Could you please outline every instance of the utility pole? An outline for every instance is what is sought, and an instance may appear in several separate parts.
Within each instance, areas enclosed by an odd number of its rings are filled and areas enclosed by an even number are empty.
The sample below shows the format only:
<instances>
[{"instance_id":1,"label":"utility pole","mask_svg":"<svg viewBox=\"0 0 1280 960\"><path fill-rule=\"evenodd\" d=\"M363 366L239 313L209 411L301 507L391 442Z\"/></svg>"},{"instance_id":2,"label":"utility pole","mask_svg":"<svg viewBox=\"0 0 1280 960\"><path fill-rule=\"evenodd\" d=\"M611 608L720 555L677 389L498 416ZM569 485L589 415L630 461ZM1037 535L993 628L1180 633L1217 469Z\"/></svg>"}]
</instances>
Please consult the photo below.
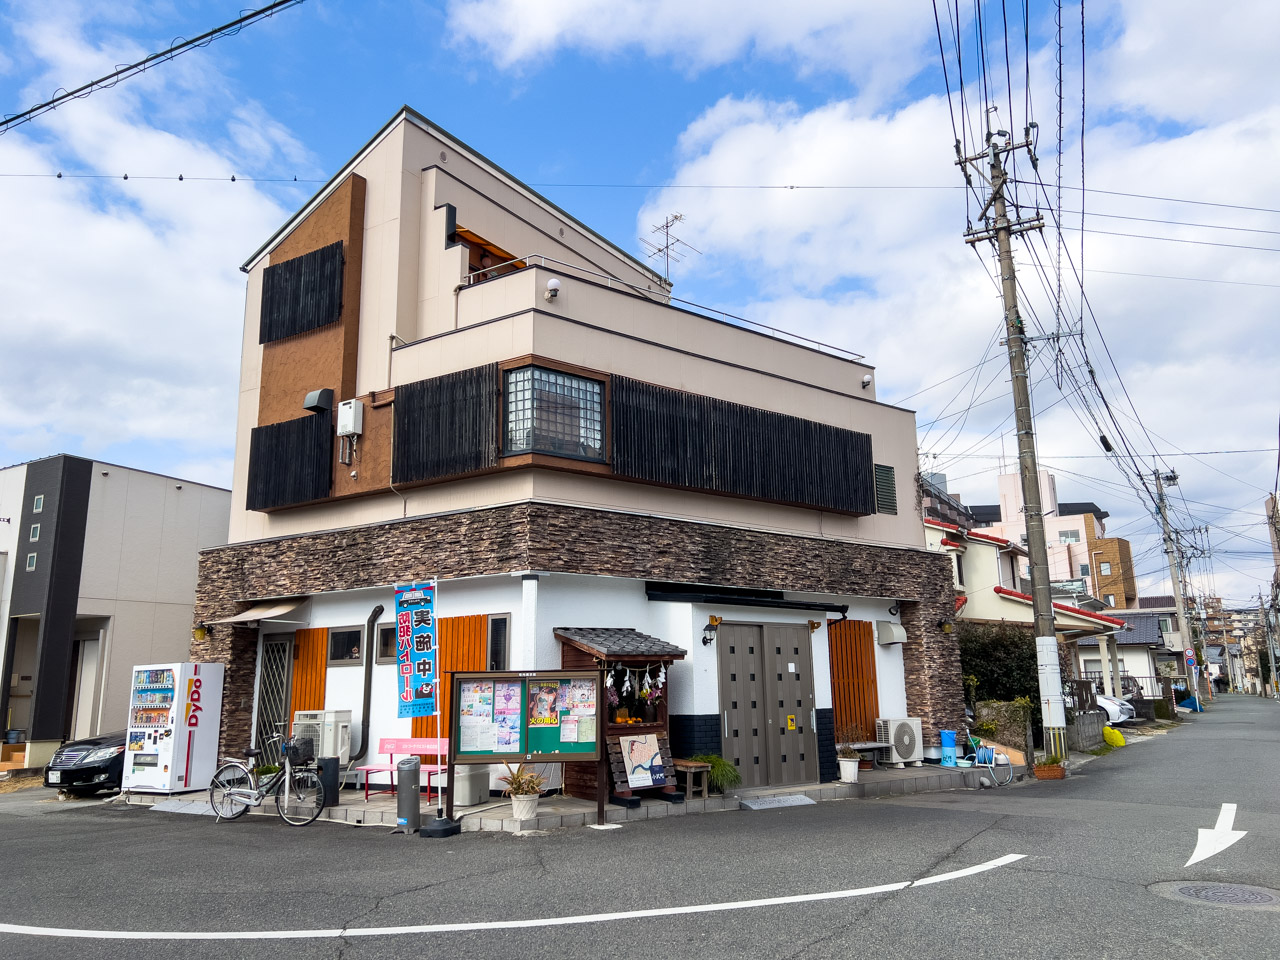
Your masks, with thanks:
<instances>
[{"instance_id":1,"label":"utility pole","mask_svg":"<svg viewBox=\"0 0 1280 960\"><path fill-rule=\"evenodd\" d=\"M1267 650L1268 661L1270 668L1270 687L1269 694L1274 696L1277 688L1277 682L1273 643L1273 626L1271 616L1264 606L1261 594L1259 591L1259 610L1262 621L1263 635Z\"/></svg>"},{"instance_id":2,"label":"utility pole","mask_svg":"<svg viewBox=\"0 0 1280 960\"><path fill-rule=\"evenodd\" d=\"M1005 156L1025 148L1035 165L1031 128L1026 128L1023 142L1013 143L1006 131L987 132L987 151L970 157L960 157L957 162L970 182L970 168L990 186L990 196L979 215L984 226L966 231L966 243L995 240L998 252L1007 348L1015 410L1016 433L1032 586L1032 601L1045 753L1067 758L1066 723L1058 646L1055 628L1027 369L1026 346L1028 339L1018 306L1016 272L1011 249L1011 236L1044 228L1041 215L1010 221L1007 210Z\"/></svg>"},{"instance_id":3,"label":"utility pole","mask_svg":"<svg viewBox=\"0 0 1280 960\"><path fill-rule=\"evenodd\" d=\"M1193 639L1189 622L1187 618L1183 589L1180 556L1174 535L1168 520L1166 498L1164 492L1164 482L1175 486L1178 480L1176 473L1162 475L1157 467L1154 473L1157 497L1157 507L1162 527L1163 549L1167 555L1178 620L1180 637L1185 630L1184 649L1194 649ZM1196 674L1196 669L1186 664L1184 658L1183 663L1188 675L1188 692L1198 700L1200 696ZM1182 659L1183 650L1179 650L1179 655Z\"/></svg>"}]
</instances>

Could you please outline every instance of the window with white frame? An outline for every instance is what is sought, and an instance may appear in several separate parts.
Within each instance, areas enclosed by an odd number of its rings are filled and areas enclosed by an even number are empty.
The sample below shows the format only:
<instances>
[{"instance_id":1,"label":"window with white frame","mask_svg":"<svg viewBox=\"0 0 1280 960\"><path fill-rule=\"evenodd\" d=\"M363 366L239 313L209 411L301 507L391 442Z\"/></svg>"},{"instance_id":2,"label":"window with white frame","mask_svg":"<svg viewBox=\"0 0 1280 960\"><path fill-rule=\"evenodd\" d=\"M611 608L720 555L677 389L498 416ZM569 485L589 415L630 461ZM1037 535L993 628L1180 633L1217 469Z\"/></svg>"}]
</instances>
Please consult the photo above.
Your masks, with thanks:
<instances>
[{"instance_id":1,"label":"window with white frame","mask_svg":"<svg viewBox=\"0 0 1280 960\"><path fill-rule=\"evenodd\" d=\"M489 670L508 670L509 655L510 617L504 614L489 616L488 623L487 663Z\"/></svg>"},{"instance_id":2,"label":"window with white frame","mask_svg":"<svg viewBox=\"0 0 1280 960\"><path fill-rule=\"evenodd\" d=\"M1158 628L1162 634L1173 633L1172 624L1172 619L1169 617L1160 617L1158 620Z\"/></svg>"},{"instance_id":3,"label":"window with white frame","mask_svg":"<svg viewBox=\"0 0 1280 960\"><path fill-rule=\"evenodd\" d=\"M29 533L29 542L35 542L39 541L41 525L38 523L31 525Z\"/></svg>"},{"instance_id":4,"label":"window with white frame","mask_svg":"<svg viewBox=\"0 0 1280 960\"><path fill-rule=\"evenodd\" d=\"M1100 561L1099 566L1099 570L1100 576L1111 576L1111 563L1107 561Z\"/></svg>"},{"instance_id":5,"label":"window with white frame","mask_svg":"<svg viewBox=\"0 0 1280 960\"><path fill-rule=\"evenodd\" d=\"M27 572L33 572L36 570L37 560L37 554L33 552L27 555L25 568Z\"/></svg>"},{"instance_id":6,"label":"window with white frame","mask_svg":"<svg viewBox=\"0 0 1280 960\"><path fill-rule=\"evenodd\" d=\"M35 495L33 502L32 513L37 515L43 511L44 501L44 494L39 495Z\"/></svg>"},{"instance_id":7,"label":"window with white frame","mask_svg":"<svg viewBox=\"0 0 1280 960\"><path fill-rule=\"evenodd\" d=\"M1103 603L1108 607L1115 608L1115 594L1105 594L1103 597Z\"/></svg>"},{"instance_id":8,"label":"window with white frame","mask_svg":"<svg viewBox=\"0 0 1280 960\"><path fill-rule=\"evenodd\" d=\"M1060 543L1080 543L1080 533L1078 529L1060 530L1059 537Z\"/></svg>"}]
</instances>

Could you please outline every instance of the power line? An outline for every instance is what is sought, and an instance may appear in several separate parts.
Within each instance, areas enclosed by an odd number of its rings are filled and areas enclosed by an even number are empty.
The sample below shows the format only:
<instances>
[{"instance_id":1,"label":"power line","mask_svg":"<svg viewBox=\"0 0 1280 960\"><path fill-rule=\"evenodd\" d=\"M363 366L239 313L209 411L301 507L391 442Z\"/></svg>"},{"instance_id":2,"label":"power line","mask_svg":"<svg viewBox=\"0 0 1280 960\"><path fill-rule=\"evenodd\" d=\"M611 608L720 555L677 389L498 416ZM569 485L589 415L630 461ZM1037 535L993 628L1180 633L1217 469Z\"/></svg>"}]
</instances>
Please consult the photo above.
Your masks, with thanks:
<instances>
[{"instance_id":1,"label":"power line","mask_svg":"<svg viewBox=\"0 0 1280 960\"><path fill-rule=\"evenodd\" d=\"M54 109L70 100L84 98L99 90L107 89L158 64L172 59L195 48L207 46L218 38L237 34L246 26L300 4L304 0L278 0L266 7L243 14L237 19L189 40L180 40L165 50L128 65L119 67L110 74L71 90L59 89L51 98L20 113L6 116L0 122L0 136L11 129Z\"/></svg>"},{"instance_id":2,"label":"power line","mask_svg":"<svg viewBox=\"0 0 1280 960\"><path fill-rule=\"evenodd\" d=\"M1082 228L1063 225L1060 229L1069 231L1119 237L1188 244L1193 245L1266 252L1275 252L1280 253L1280 248L1273 248L1251 245L1230 244L1218 241L1197 240L1186 238L1154 236L1115 231L1108 231L1091 228Z\"/></svg>"},{"instance_id":3,"label":"power line","mask_svg":"<svg viewBox=\"0 0 1280 960\"><path fill-rule=\"evenodd\" d=\"M1089 187L1087 192L1102 195L1123 197L1156 201L1197 205L1256 212L1280 214L1280 209L1259 207L1247 205L1160 196L1121 191L1100 189L1095 187ZM1084 188L1064 185L1062 189L1076 190L1084 192ZM1017 181L1022 184L1035 186L1036 181Z\"/></svg>"},{"instance_id":4,"label":"power line","mask_svg":"<svg viewBox=\"0 0 1280 960\"><path fill-rule=\"evenodd\" d=\"M1225 455L1280 452L1280 448L1273 447L1253 448L1226 450L1190 451L1176 450L1168 453L1160 452L1151 455L1158 456L1162 458L1181 455L1192 456ZM1094 454L1092 455L1047 455L1051 459L1055 460L1074 459L1112 459L1112 454ZM976 458L997 458L997 455L975 454L968 456Z\"/></svg>"},{"instance_id":5,"label":"power line","mask_svg":"<svg viewBox=\"0 0 1280 960\"><path fill-rule=\"evenodd\" d=\"M52 173L0 173L0 178L92 179L97 180L148 181L170 181L183 182L190 181L213 182L277 182L326 183L328 180L293 177L247 177L234 174L227 176L190 176L182 174L172 175L150 175L69 173L59 172Z\"/></svg>"},{"instance_id":6,"label":"power line","mask_svg":"<svg viewBox=\"0 0 1280 960\"><path fill-rule=\"evenodd\" d=\"M1268 288L1280 288L1280 284L1218 279L1216 278L1189 277L1166 275L1157 275L1145 273L1119 271L1096 268L1087 268L1086 272L1155 279L1234 285Z\"/></svg>"}]
</instances>

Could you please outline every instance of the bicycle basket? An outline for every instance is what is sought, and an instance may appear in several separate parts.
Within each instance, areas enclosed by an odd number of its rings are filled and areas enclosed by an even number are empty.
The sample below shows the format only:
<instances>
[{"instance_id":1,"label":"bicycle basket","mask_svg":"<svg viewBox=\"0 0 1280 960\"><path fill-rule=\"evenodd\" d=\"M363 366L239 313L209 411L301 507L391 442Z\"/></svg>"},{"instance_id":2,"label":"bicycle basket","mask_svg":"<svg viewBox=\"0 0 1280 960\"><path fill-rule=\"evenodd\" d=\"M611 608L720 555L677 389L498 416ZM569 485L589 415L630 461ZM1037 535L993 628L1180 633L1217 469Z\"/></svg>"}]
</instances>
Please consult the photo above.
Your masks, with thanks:
<instances>
[{"instance_id":1,"label":"bicycle basket","mask_svg":"<svg viewBox=\"0 0 1280 960\"><path fill-rule=\"evenodd\" d=\"M289 762L294 765L310 763L314 758L313 738L298 736L288 741L286 746Z\"/></svg>"}]
</instances>

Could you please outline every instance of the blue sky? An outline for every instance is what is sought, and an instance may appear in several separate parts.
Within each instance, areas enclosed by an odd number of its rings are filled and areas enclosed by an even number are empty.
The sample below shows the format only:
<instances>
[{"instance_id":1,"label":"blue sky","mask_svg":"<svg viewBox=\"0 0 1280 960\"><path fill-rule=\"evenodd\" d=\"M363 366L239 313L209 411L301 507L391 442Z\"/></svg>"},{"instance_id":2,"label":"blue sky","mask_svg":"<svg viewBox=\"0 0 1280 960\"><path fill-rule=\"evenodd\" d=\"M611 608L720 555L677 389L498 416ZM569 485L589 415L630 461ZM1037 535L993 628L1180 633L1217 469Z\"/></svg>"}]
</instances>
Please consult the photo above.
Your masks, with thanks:
<instances>
[{"instance_id":1,"label":"blue sky","mask_svg":"<svg viewBox=\"0 0 1280 960\"><path fill-rule=\"evenodd\" d=\"M0 463L68 451L220 484L229 483L243 296L240 262L371 136L405 102L637 255L649 225L678 210L688 216L680 234L704 252L673 269L677 294L864 353L877 366L880 398L918 409L923 467L942 469L969 502L993 502L1001 449L1013 451L991 264L964 245L965 205L952 162L952 132L930 4L829 1L796 6L722 0L590 0L310 1L0 136L0 194L9 228L0 235L0 413L11 427L0 436ZM1202 586L1241 601L1269 576L1259 500L1274 484L1276 434L1275 253L1202 245L1206 241L1275 248L1280 215L1094 193L1088 235L1065 231L1065 244L1083 262L1091 306L1084 342L1105 394L1123 410L1126 390L1141 420L1122 421L1138 455L1159 451L1183 477L1179 523L1208 526L1219 556ZM1108 190L1280 210L1280 107L1269 40L1280 33L1280 13L1263 0L1224 0L1210 21L1195 2L1114 2L1089 3L1087 185ZM0 6L0 94L7 114L238 16L239 5L208 3L8 3ZM1132 537L1147 586L1158 590L1162 563L1152 521L1123 473L1099 456L1096 431L1055 380L1053 356L1041 353L1035 382L1042 458L1057 472L1063 499L1094 500L1112 512L1111 529ZM1054 174L1053 7L1033 3L1029 68L1044 175ZM1066 184L1079 184L1079 6L1066 6ZM1055 307L1026 252L1019 251L1029 309L1051 326ZM1024 124L1020 50L1015 24L1013 130ZM824 190L725 190L725 184L822 185ZM1001 98L1004 51L994 47L992 83ZM1068 277L1067 326L1081 308ZM102 175L103 179L16 176L59 172ZM1186 243L1113 236L1118 232L1177 237ZM1036 256L1052 270L1055 235ZM1259 451L1253 454L1188 456L1176 451ZM1079 210L1079 193L1066 192L1064 210Z\"/></svg>"}]
</instances>

